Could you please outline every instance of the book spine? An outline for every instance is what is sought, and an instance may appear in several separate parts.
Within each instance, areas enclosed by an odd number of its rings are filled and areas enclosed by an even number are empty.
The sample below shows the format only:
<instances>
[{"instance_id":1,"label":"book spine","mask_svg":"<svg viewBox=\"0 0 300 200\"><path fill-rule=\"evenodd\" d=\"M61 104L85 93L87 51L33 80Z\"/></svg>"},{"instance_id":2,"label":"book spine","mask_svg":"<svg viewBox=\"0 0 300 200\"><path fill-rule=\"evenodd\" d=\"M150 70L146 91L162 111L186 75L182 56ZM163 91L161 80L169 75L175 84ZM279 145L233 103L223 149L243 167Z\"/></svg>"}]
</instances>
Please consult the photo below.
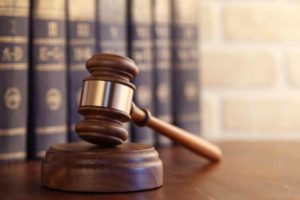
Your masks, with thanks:
<instances>
[{"instance_id":1,"label":"book spine","mask_svg":"<svg viewBox=\"0 0 300 200\"><path fill-rule=\"evenodd\" d=\"M154 46L153 50L154 60L154 92L155 90L154 99L155 109L154 114L160 119L167 122L172 123L172 110L171 87L171 66L172 62L171 57L171 7L170 0L154 0L153 3L153 36ZM157 132L156 137L156 144L159 146L165 146L171 144L171 140Z\"/></svg>"},{"instance_id":2,"label":"book spine","mask_svg":"<svg viewBox=\"0 0 300 200\"><path fill-rule=\"evenodd\" d=\"M139 106L153 111L153 98L152 100L153 92L153 65L152 42L152 23L151 8L152 4L151 0L129 0L129 11L128 15L129 19L128 23L129 25L129 46L129 55L136 63L139 68L139 75L135 78L134 83L137 87L134 98L134 102ZM152 130L146 127L142 128L134 125L132 127L132 140L135 142L139 142L149 144L154 144L154 134Z\"/></svg>"},{"instance_id":3,"label":"book spine","mask_svg":"<svg viewBox=\"0 0 300 200\"><path fill-rule=\"evenodd\" d=\"M67 127L66 108L66 60L65 56L66 52L65 14L65 1L61 0L54 0L50 1L42 0L33 0L32 17L32 29L31 64L32 70L30 75L32 80L30 87L32 91L31 108L30 107L32 128L31 132L30 143L31 150L34 157L42 157L51 144L65 142L67 137L66 134Z\"/></svg>"},{"instance_id":4,"label":"book spine","mask_svg":"<svg viewBox=\"0 0 300 200\"><path fill-rule=\"evenodd\" d=\"M68 137L71 142L80 140L75 130L75 124L81 120L81 116L78 112L78 108L81 92L83 78L88 75L85 65L86 60L94 54L96 50L96 36L95 32L96 14L96 0L68 0L67 3L67 21L68 19L67 28L68 35L67 40L68 46L67 50L68 56L68 92L69 90L68 99Z\"/></svg>"},{"instance_id":5,"label":"book spine","mask_svg":"<svg viewBox=\"0 0 300 200\"><path fill-rule=\"evenodd\" d=\"M28 50L29 0L9 1L0 0L0 80L0 111L1 115L0 120L0 163L4 163L19 160L24 160L26 157L26 140L27 98L27 94Z\"/></svg>"},{"instance_id":6,"label":"book spine","mask_svg":"<svg viewBox=\"0 0 300 200\"><path fill-rule=\"evenodd\" d=\"M179 0L173 0L172 9L173 26L172 24L173 42L173 101L174 122L177 126L194 133L197 135L200 134L200 129L199 125L200 121L199 114L199 82L198 59L197 60L198 52L197 16L197 0L187 0L183 1Z\"/></svg>"},{"instance_id":7,"label":"book spine","mask_svg":"<svg viewBox=\"0 0 300 200\"><path fill-rule=\"evenodd\" d=\"M97 17L98 23L97 32L98 38L97 36L98 42L98 51L103 53L105 52L118 54L124 56L128 56L127 47L127 0L98 0L97 11ZM130 128L130 122L123 125L129 131L129 142L131 137Z\"/></svg>"},{"instance_id":8,"label":"book spine","mask_svg":"<svg viewBox=\"0 0 300 200\"><path fill-rule=\"evenodd\" d=\"M122 55L123 56L127 56L127 22L126 17L127 13L126 12L127 8L126 1L122 0L98 0L98 9L97 13L98 17L98 48L100 52L108 52Z\"/></svg>"}]
</instances>

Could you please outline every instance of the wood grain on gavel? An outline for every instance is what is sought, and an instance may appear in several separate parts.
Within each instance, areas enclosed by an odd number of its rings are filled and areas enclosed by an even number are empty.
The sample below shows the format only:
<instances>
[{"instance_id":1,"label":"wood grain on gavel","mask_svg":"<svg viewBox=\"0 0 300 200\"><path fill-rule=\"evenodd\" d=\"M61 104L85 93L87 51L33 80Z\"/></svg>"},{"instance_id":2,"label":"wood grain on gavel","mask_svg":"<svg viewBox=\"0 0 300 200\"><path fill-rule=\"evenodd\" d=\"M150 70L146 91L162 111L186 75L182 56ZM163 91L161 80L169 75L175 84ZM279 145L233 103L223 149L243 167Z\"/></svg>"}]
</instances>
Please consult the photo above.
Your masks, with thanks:
<instances>
[{"instance_id":1,"label":"wood grain on gavel","mask_svg":"<svg viewBox=\"0 0 300 200\"><path fill-rule=\"evenodd\" d=\"M171 139L179 143L183 146L192 151L202 156L203 156L212 161L220 161L222 157L222 153L220 149L216 146L190 133L184 130L163 121L155 117L153 117L149 111L145 109L141 109L132 102L131 116L131 120L138 125L143 126L147 126L153 129Z\"/></svg>"}]
</instances>

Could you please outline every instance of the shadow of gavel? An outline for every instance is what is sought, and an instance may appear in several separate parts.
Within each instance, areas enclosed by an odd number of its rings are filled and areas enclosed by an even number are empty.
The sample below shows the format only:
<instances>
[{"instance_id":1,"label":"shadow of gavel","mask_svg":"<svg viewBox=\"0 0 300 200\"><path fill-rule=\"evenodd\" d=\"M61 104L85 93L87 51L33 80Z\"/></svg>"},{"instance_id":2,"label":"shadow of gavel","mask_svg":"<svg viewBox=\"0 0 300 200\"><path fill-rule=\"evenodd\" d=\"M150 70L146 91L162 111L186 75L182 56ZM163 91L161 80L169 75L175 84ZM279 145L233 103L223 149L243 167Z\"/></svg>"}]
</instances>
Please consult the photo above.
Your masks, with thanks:
<instances>
[{"instance_id":1,"label":"shadow of gavel","mask_svg":"<svg viewBox=\"0 0 300 200\"><path fill-rule=\"evenodd\" d=\"M132 60L128 58L113 54L95 54L87 61L86 66L91 75L84 79L79 109L79 113L85 118L76 124L76 130L80 138L91 143L104 146L114 146L124 143L128 138L128 132L121 124L131 121L140 126L147 126L175 141L193 152L206 158L212 161L220 161L222 157L222 152L218 147L184 130L160 120L152 116L149 110L140 108L132 102L133 95L136 88L130 81L138 74L138 68Z\"/></svg>"}]
</instances>

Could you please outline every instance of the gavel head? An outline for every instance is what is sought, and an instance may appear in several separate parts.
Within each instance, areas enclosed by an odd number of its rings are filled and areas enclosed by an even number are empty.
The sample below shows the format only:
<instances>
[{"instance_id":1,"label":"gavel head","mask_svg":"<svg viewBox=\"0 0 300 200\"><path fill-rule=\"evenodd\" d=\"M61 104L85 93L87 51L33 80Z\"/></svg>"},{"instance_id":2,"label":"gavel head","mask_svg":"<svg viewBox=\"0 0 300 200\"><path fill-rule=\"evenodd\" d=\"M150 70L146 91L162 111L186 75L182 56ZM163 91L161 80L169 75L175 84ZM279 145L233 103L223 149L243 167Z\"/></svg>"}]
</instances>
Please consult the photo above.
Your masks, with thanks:
<instances>
[{"instance_id":1,"label":"gavel head","mask_svg":"<svg viewBox=\"0 0 300 200\"><path fill-rule=\"evenodd\" d=\"M111 146L120 144L127 140L128 136L127 130L123 127L123 123L130 121L130 112L133 94L135 90L135 86L129 81L132 79L138 74L138 68L132 60L128 58L113 54L96 54L86 61L86 69L90 72L90 76L86 77L83 81L83 86L81 94L81 98L79 108L79 113L85 118L76 124L76 131L80 138L88 142L100 145Z\"/></svg>"}]
</instances>

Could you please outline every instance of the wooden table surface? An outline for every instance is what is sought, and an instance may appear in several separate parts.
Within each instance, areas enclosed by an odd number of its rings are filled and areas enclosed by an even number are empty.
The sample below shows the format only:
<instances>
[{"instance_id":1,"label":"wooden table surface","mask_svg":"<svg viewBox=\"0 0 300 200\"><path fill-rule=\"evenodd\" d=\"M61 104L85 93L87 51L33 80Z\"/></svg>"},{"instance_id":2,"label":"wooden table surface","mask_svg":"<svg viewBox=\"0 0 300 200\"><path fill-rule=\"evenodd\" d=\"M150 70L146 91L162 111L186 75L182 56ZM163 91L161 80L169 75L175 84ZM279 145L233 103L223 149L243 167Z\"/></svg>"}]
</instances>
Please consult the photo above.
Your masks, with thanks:
<instances>
[{"instance_id":1,"label":"wooden table surface","mask_svg":"<svg viewBox=\"0 0 300 200\"><path fill-rule=\"evenodd\" d=\"M47 199L51 200L70 199L74 200L81 199L95 199L99 200L103 199L107 200L122 199L140 200L149 199L162 200L166 199L175 200L222 200L226 199L231 200L266 200L270 199L275 200L287 200L300 199L300 143L294 142L262 142L258 143L244 142L228 142L219 144L225 153L224 161L219 164L212 164L180 147L172 147L159 150L161 158L164 163L164 184L161 188L149 191L139 192L112 194L95 194L63 192L42 188L40 185L40 161L34 161L10 165L4 165L0 166L0 200L6 200L21 199L40 200Z\"/></svg>"}]
</instances>

